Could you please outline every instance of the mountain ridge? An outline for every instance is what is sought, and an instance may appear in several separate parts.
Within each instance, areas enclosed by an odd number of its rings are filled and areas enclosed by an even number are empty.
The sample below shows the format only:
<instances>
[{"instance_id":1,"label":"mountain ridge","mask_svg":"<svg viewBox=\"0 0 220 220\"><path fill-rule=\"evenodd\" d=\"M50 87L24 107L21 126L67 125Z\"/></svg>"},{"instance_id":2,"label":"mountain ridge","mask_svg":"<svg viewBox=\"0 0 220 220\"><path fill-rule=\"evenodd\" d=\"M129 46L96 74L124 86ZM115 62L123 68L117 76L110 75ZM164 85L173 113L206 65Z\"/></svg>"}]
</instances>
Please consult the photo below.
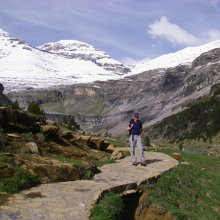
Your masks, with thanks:
<instances>
[{"instance_id":1,"label":"mountain ridge","mask_svg":"<svg viewBox=\"0 0 220 220\"><path fill-rule=\"evenodd\" d=\"M98 65L90 60L86 60L75 58L69 58L53 53L49 53L29 45L23 40L11 37L10 34L1 30L0 33L0 80L4 85L6 92L13 91L26 90L24 89L45 88L52 87L58 85L68 85L76 83L91 82L98 80L115 79L121 77L119 76L130 70L121 64L112 62L111 66L105 66ZM120 70L120 75L115 72L116 68ZM111 58L106 54L106 56L111 62Z\"/></svg>"}]
</instances>

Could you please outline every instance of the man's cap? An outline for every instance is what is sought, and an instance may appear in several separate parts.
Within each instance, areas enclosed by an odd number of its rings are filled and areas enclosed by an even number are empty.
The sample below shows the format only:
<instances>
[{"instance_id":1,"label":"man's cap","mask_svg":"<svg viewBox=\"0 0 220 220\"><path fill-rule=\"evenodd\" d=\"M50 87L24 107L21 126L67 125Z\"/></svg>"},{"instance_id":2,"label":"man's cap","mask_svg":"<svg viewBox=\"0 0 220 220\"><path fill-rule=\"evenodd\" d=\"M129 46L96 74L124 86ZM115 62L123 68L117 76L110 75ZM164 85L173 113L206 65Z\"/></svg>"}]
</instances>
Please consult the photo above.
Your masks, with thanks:
<instances>
[{"instance_id":1,"label":"man's cap","mask_svg":"<svg viewBox=\"0 0 220 220\"><path fill-rule=\"evenodd\" d=\"M134 115L135 116L139 116L139 113L135 112Z\"/></svg>"}]
</instances>

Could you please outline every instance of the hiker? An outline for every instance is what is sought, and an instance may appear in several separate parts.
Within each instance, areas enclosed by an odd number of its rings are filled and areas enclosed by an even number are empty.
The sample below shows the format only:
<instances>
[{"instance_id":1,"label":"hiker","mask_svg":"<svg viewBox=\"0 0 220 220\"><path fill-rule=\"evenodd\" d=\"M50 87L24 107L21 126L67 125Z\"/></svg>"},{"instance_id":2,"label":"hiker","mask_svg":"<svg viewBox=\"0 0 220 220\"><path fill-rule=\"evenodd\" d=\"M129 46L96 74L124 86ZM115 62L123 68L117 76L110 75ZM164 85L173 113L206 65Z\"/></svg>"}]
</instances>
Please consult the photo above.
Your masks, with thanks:
<instances>
[{"instance_id":1,"label":"hiker","mask_svg":"<svg viewBox=\"0 0 220 220\"><path fill-rule=\"evenodd\" d=\"M139 119L139 115L138 113L134 113L134 116L131 120L127 129L129 132L129 133L130 153L132 157L132 165L137 166L137 159L135 155L135 146L137 146L138 151L140 155L141 160L141 164L142 166L146 166L146 161L144 155L142 142L141 138L142 134L142 123Z\"/></svg>"}]
</instances>

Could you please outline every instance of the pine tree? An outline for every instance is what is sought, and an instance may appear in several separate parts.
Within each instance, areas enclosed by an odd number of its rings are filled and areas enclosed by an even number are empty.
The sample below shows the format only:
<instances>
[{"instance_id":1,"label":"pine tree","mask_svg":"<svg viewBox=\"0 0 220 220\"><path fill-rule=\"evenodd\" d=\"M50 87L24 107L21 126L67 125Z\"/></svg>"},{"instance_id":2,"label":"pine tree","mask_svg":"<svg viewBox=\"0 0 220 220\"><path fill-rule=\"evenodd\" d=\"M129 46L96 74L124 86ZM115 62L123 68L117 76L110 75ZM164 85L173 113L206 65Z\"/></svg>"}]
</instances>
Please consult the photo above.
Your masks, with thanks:
<instances>
[{"instance_id":1,"label":"pine tree","mask_svg":"<svg viewBox=\"0 0 220 220\"><path fill-rule=\"evenodd\" d=\"M34 102L31 102L28 107L27 112L37 115L43 115L44 117L45 114L43 110L41 110L39 104Z\"/></svg>"},{"instance_id":2,"label":"pine tree","mask_svg":"<svg viewBox=\"0 0 220 220\"><path fill-rule=\"evenodd\" d=\"M11 108L14 110L20 110L21 109L17 100L16 101L12 103Z\"/></svg>"}]
</instances>

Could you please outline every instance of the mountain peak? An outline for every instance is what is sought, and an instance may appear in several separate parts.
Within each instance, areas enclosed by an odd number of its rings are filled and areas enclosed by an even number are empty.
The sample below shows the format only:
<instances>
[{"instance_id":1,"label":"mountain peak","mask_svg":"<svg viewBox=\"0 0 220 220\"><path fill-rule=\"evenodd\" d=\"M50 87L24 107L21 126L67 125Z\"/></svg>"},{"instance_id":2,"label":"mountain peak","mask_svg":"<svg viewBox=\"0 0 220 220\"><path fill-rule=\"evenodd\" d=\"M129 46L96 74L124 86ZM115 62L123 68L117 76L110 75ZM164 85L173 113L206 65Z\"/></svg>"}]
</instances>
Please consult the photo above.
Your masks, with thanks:
<instances>
[{"instance_id":1,"label":"mountain peak","mask_svg":"<svg viewBox=\"0 0 220 220\"><path fill-rule=\"evenodd\" d=\"M74 59L78 59L88 61L90 61L101 67L102 67L106 70L111 71L119 75L123 75L131 71L130 70L130 69L126 67L121 63L113 59L105 52L99 49L94 48L92 45L76 40L59 40L61 41L47 43L41 46L36 47L42 51L46 51L55 54L57 54L66 58Z\"/></svg>"},{"instance_id":2,"label":"mountain peak","mask_svg":"<svg viewBox=\"0 0 220 220\"><path fill-rule=\"evenodd\" d=\"M0 27L0 37L10 37L10 34L2 29Z\"/></svg>"}]
</instances>

